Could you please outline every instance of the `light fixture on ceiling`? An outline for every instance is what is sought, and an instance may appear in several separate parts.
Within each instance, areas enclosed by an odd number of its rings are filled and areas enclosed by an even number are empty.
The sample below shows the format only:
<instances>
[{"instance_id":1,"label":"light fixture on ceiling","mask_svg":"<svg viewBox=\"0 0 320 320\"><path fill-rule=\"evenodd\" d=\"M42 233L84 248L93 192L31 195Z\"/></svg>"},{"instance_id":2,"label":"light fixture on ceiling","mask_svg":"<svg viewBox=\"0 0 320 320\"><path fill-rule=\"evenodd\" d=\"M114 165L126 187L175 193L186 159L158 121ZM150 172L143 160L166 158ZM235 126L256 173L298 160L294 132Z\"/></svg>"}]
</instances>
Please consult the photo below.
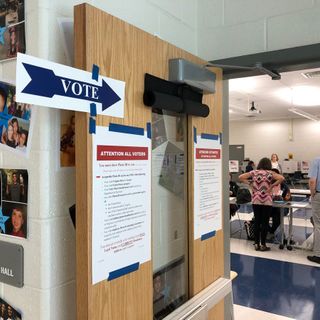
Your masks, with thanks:
<instances>
[{"instance_id":1,"label":"light fixture on ceiling","mask_svg":"<svg viewBox=\"0 0 320 320\"><path fill-rule=\"evenodd\" d=\"M311 79L316 78L320 78L320 71L318 70L314 71L306 72L301 73L301 74L304 78Z\"/></svg>"},{"instance_id":2,"label":"light fixture on ceiling","mask_svg":"<svg viewBox=\"0 0 320 320\"><path fill-rule=\"evenodd\" d=\"M277 95L283 100L296 106L302 107L306 106L307 107L313 107L320 106L320 102L319 87L313 86L308 86L305 85L301 86L296 86L289 88L283 88L279 90L278 89Z\"/></svg>"},{"instance_id":3,"label":"light fixture on ceiling","mask_svg":"<svg viewBox=\"0 0 320 320\"><path fill-rule=\"evenodd\" d=\"M249 108L249 112L252 113L256 113L260 114L261 112L262 111L257 109L254 101L251 101Z\"/></svg>"},{"instance_id":4,"label":"light fixture on ceiling","mask_svg":"<svg viewBox=\"0 0 320 320\"><path fill-rule=\"evenodd\" d=\"M320 119L313 115L302 110L295 108L289 108L288 111L289 111L296 114L306 118L313 121L319 121Z\"/></svg>"}]
</instances>

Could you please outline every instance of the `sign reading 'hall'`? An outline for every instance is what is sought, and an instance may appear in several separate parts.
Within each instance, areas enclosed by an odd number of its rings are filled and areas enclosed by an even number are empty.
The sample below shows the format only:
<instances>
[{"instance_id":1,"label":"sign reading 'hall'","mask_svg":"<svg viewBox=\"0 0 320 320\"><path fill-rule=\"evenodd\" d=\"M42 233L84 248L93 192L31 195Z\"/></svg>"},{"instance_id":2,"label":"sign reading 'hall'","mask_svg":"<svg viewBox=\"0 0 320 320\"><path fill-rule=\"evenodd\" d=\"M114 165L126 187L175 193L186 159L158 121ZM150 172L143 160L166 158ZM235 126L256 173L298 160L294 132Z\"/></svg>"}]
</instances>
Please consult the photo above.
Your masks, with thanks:
<instances>
[{"instance_id":1,"label":"sign reading 'hall'","mask_svg":"<svg viewBox=\"0 0 320 320\"><path fill-rule=\"evenodd\" d=\"M24 251L22 246L16 244L0 241L0 282L17 287L21 288L24 284Z\"/></svg>"}]
</instances>

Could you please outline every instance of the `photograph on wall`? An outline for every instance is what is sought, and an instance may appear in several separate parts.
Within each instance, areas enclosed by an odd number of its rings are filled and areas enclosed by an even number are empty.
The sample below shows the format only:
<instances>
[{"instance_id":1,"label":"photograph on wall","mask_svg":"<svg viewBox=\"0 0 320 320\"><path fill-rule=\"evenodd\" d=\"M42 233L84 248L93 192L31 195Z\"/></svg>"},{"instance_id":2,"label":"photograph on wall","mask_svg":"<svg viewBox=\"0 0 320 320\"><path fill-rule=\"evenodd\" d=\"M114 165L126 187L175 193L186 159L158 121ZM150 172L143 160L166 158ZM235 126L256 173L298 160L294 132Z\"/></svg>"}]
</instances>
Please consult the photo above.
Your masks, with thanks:
<instances>
[{"instance_id":1,"label":"photograph on wall","mask_svg":"<svg viewBox=\"0 0 320 320\"><path fill-rule=\"evenodd\" d=\"M0 147L16 153L20 155L27 156L30 150L31 130L31 105L16 102L16 87L6 82L0 82L0 130L1 134Z\"/></svg>"},{"instance_id":2,"label":"photograph on wall","mask_svg":"<svg viewBox=\"0 0 320 320\"><path fill-rule=\"evenodd\" d=\"M1 193L0 228L0 233L11 236L23 238L27 238L27 231L28 187L28 174L27 170L11 169L0 169L1 173Z\"/></svg>"},{"instance_id":3,"label":"photograph on wall","mask_svg":"<svg viewBox=\"0 0 320 320\"><path fill-rule=\"evenodd\" d=\"M7 320L5 319L17 320L22 320L21 313L19 312L9 304L7 302L0 298L0 319L3 320L1 319Z\"/></svg>"},{"instance_id":4,"label":"photograph on wall","mask_svg":"<svg viewBox=\"0 0 320 320\"><path fill-rule=\"evenodd\" d=\"M75 111L61 110L61 118L60 141L60 163L61 167L75 167Z\"/></svg>"},{"instance_id":5,"label":"photograph on wall","mask_svg":"<svg viewBox=\"0 0 320 320\"><path fill-rule=\"evenodd\" d=\"M24 11L25 9L24 0L0 0L0 60L3 60L16 58L18 52L25 53L26 49L25 38L25 16Z\"/></svg>"}]
</instances>

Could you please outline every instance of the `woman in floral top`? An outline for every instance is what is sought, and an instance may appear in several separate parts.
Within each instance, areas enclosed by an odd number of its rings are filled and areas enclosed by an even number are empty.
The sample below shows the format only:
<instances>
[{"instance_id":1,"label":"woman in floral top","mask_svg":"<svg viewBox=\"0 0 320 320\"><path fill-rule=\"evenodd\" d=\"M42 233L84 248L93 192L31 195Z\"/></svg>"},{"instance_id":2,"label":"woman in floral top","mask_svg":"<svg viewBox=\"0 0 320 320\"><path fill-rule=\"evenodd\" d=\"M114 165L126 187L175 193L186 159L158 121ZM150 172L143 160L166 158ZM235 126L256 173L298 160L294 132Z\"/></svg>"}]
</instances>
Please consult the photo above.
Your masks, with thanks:
<instances>
[{"instance_id":1,"label":"woman in floral top","mask_svg":"<svg viewBox=\"0 0 320 320\"><path fill-rule=\"evenodd\" d=\"M270 158L262 158L259 162L257 169L243 174L239 176L239 180L244 183L250 184L252 187L252 202L255 220L254 228L255 240L255 250L266 251L270 250L270 248L266 246L266 240L269 224L269 219L272 209L272 191L273 187L279 185L284 180L283 176L272 171L271 170L272 167Z\"/></svg>"}]
</instances>

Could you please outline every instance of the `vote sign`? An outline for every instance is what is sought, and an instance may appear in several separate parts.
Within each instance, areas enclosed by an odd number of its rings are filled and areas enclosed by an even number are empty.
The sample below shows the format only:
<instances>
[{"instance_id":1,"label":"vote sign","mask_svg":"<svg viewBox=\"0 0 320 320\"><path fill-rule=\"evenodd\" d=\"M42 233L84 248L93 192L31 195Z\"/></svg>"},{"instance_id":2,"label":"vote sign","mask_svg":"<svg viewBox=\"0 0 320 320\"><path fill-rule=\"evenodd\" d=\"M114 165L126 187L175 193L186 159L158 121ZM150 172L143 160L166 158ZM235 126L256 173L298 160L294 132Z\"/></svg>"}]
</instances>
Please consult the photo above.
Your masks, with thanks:
<instances>
[{"instance_id":1,"label":"vote sign","mask_svg":"<svg viewBox=\"0 0 320 320\"><path fill-rule=\"evenodd\" d=\"M125 83L121 81L105 77L99 75L98 80L93 79L92 73L23 54L18 53L17 57L16 80L16 102L25 103L49 107L79 111L86 112L90 112L90 103L96 103L97 114L123 118L124 116L124 101Z\"/></svg>"}]
</instances>

